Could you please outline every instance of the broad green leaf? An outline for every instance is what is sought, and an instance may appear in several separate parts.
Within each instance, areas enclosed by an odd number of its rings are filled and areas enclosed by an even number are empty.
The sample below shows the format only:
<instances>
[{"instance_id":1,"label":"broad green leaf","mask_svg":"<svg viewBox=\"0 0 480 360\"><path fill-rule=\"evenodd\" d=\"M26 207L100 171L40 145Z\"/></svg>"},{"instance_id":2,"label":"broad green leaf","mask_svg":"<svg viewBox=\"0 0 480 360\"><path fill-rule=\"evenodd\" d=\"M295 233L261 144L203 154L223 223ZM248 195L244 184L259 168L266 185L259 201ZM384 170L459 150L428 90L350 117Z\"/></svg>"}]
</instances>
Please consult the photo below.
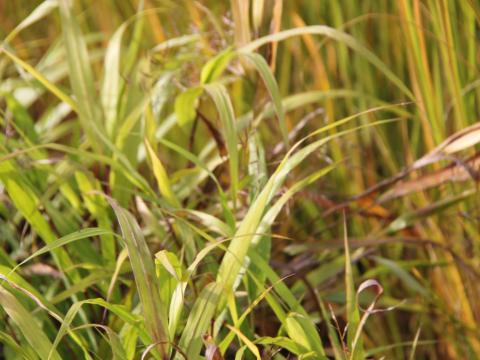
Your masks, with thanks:
<instances>
[{"instance_id":1,"label":"broad green leaf","mask_svg":"<svg viewBox=\"0 0 480 360\"><path fill-rule=\"evenodd\" d=\"M112 359L115 360L125 360L127 359L125 350L121 340L119 337L113 330L106 326L96 324L92 324L92 326L99 327L104 330L106 331L109 341L110 346L112 351Z\"/></svg>"},{"instance_id":2,"label":"broad green leaf","mask_svg":"<svg viewBox=\"0 0 480 360\"><path fill-rule=\"evenodd\" d=\"M161 283L160 288L162 298L168 298L163 302L169 305L169 334L171 338L174 338L184 306L185 299L184 296L188 280L188 274L184 274L184 271L180 262L174 253L163 250L155 254L157 266L157 275Z\"/></svg>"},{"instance_id":3,"label":"broad green leaf","mask_svg":"<svg viewBox=\"0 0 480 360\"><path fill-rule=\"evenodd\" d=\"M321 169L316 171L312 174L303 179L298 181L281 196L268 210L263 217L261 222L257 230L258 234L262 234L266 233L268 229L273 223L280 212L285 205L297 192L301 190L305 187L314 183L320 178L324 176L334 169L339 164L334 164ZM252 240L253 245L257 243L262 235L256 235Z\"/></svg>"},{"instance_id":4,"label":"broad green leaf","mask_svg":"<svg viewBox=\"0 0 480 360\"><path fill-rule=\"evenodd\" d=\"M286 319L286 330L288 334L290 339L291 339L302 348L308 349L304 354L308 353L312 350L316 348L322 348L321 345L317 345L316 342L318 341L316 337L313 333L308 333L308 327L304 324L307 319L303 315L296 313L289 313ZM325 359L325 356L319 356L324 355L323 348L321 353L312 358L319 359Z\"/></svg>"},{"instance_id":5,"label":"broad green leaf","mask_svg":"<svg viewBox=\"0 0 480 360\"><path fill-rule=\"evenodd\" d=\"M203 91L203 87L194 87L188 89L180 94L176 97L174 106L175 108L176 119L179 126L183 127L191 123L195 119L196 115L196 110L198 103L198 98L202 95Z\"/></svg>"},{"instance_id":6,"label":"broad green leaf","mask_svg":"<svg viewBox=\"0 0 480 360\"><path fill-rule=\"evenodd\" d=\"M123 346L126 352L126 356L128 360L133 360L137 352L138 332L137 328L134 327L129 324L125 324L122 329L120 334Z\"/></svg>"},{"instance_id":7,"label":"broad green leaf","mask_svg":"<svg viewBox=\"0 0 480 360\"><path fill-rule=\"evenodd\" d=\"M17 273L15 273L9 268L0 264L0 279L9 283L9 285L16 289L21 291L26 294L32 298L36 298L41 303L51 312L56 313L58 312L51 301L47 301L40 291L33 286Z\"/></svg>"},{"instance_id":8,"label":"broad green leaf","mask_svg":"<svg viewBox=\"0 0 480 360\"><path fill-rule=\"evenodd\" d=\"M165 250L161 250L161 251L155 254L155 257L159 262L167 271L168 273L178 281L181 281L183 277L182 272L182 267L180 262L174 253Z\"/></svg>"},{"instance_id":9,"label":"broad green leaf","mask_svg":"<svg viewBox=\"0 0 480 360\"><path fill-rule=\"evenodd\" d=\"M231 48L227 48L227 49L221 52L217 55L208 61L203 67L201 73L201 84L205 85L213 82L219 78L235 54Z\"/></svg>"},{"instance_id":10,"label":"broad green leaf","mask_svg":"<svg viewBox=\"0 0 480 360\"><path fill-rule=\"evenodd\" d=\"M145 146L152 164L153 169L156 180L161 193L166 200L168 204L174 208L181 208L181 204L172 189L168 175L163 165L148 141L145 138ZM187 260L190 261L195 255L195 240L191 231L182 223L175 222L173 226L176 236L178 236L185 245L187 252Z\"/></svg>"},{"instance_id":11,"label":"broad green leaf","mask_svg":"<svg viewBox=\"0 0 480 360\"><path fill-rule=\"evenodd\" d=\"M208 213L195 210L187 209L182 209L182 211L192 215L192 217L198 219L208 230L216 232L221 235L225 237L229 237L233 236L231 228L225 223L216 217L209 214Z\"/></svg>"},{"instance_id":12,"label":"broad green leaf","mask_svg":"<svg viewBox=\"0 0 480 360\"><path fill-rule=\"evenodd\" d=\"M217 281L225 286L225 290L228 292L233 290L233 285L242 266L249 247L270 201L282 184L287 175L310 154L333 139L344 135L350 132L357 131L361 128L375 125L379 122L339 132L315 141L294 153L302 142L314 135L317 135L327 130L328 126L318 130L295 144L286 155L259 195L251 205L246 215L240 225L223 259L218 272ZM349 118L341 120L346 122Z\"/></svg>"},{"instance_id":13,"label":"broad green leaf","mask_svg":"<svg viewBox=\"0 0 480 360\"><path fill-rule=\"evenodd\" d=\"M304 348L300 345L289 338L280 336L274 337L269 337L265 336L267 337L262 337L254 341L257 344L278 346L283 348L296 355L300 355L307 352L306 348Z\"/></svg>"},{"instance_id":14,"label":"broad green leaf","mask_svg":"<svg viewBox=\"0 0 480 360\"><path fill-rule=\"evenodd\" d=\"M282 282L280 278L264 259L252 248L248 254L252 262L259 268L261 272L265 274L268 280L275 285L275 291L278 295L281 301L285 303L290 311L299 314L302 318L302 320L296 322L308 336L308 348L313 349L317 356L324 356L325 354L320 336L312 319L301 305L290 289ZM279 304L268 294L266 298L270 306L284 326L286 326L287 315Z\"/></svg>"}]
</instances>

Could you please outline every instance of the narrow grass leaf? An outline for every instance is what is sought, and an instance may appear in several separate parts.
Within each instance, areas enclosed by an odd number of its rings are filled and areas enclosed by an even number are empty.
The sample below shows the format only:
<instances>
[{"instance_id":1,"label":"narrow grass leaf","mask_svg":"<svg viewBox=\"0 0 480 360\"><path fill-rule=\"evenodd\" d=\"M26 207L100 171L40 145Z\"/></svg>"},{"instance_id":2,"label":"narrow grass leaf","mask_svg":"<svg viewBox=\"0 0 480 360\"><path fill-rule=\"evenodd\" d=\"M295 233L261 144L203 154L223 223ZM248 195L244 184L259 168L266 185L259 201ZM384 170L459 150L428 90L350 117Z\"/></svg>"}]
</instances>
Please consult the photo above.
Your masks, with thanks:
<instances>
[{"instance_id":1,"label":"narrow grass leaf","mask_svg":"<svg viewBox=\"0 0 480 360\"><path fill-rule=\"evenodd\" d=\"M265 0L253 0L252 9L252 20L254 28L257 32L258 32L263 20L264 16L264 14Z\"/></svg>"},{"instance_id":2,"label":"narrow grass leaf","mask_svg":"<svg viewBox=\"0 0 480 360\"><path fill-rule=\"evenodd\" d=\"M145 138L145 145L148 154L151 161L153 170L157 183L160 192L170 205L176 207L180 207L180 203L176 197L172 189L168 175L162 163L153 149L149 142Z\"/></svg>"},{"instance_id":3,"label":"narrow grass leaf","mask_svg":"<svg viewBox=\"0 0 480 360\"><path fill-rule=\"evenodd\" d=\"M348 326L347 335L347 344L352 353L356 357L351 357L351 360L363 359L363 343L361 339L355 340L355 353L353 353L353 347L355 338L360 321L360 316L358 308L357 298L355 295L355 291L353 273L351 262L349 246L348 240L346 220L344 215L343 223L345 258L345 276L346 298L346 306Z\"/></svg>"},{"instance_id":4,"label":"narrow grass leaf","mask_svg":"<svg viewBox=\"0 0 480 360\"><path fill-rule=\"evenodd\" d=\"M262 46L272 42L278 42L296 36L300 36L305 34L324 35L346 45L358 53L377 68L408 97L413 100L415 98L413 94L400 78L391 71L386 64L381 61L376 55L361 44L352 36L337 29L323 25L314 25L310 26L295 28L286 30L259 38L243 46L239 51L252 52Z\"/></svg>"},{"instance_id":5,"label":"narrow grass leaf","mask_svg":"<svg viewBox=\"0 0 480 360\"><path fill-rule=\"evenodd\" d=\"M61 360L61 358L56 350L53 349L50 341L43 331L35 321L32 321L30 312L26 310L23 306L15 297L2 287L0 287L0 303L7 314L19 328L22 334L26 339L41 359L45 359L49 358L55 360ZM52 349L51 356L49 356L51 349Z\"/></svg>"},{"instance_id":6,"label":"narrow grass leaf","mask_svg":"<svg viewBox=\"0 0 480 360\"><path fill-rule=\"evenodd\" d=\"M84 130L88 136L92 146L100 153L104 144L105 136L105 131L103 127L103 116L96 93L93 72L90 65L90 61L85 40L82 34L79 26L72 12L72 3L68 0L60 0L60 11L63 37L67 58L69 71L70 81L75 97L78 103L78 110L80 122Z\"/></svg>"},{"instance_id":7,"label":"narrow grass leaf","mask_svg":"<svg viewBox=\"0 0 480 360\"><path fill-rule=\"evenodd\" d=\"M450 208L452 206L462 202L471 197L477 194L477 189L470 189L462 192L462 193L445 198L438 201L430 204L420 209L402 214L392 221L385 230L386 233L393 233L402 230L411 225L416 221L420 219L425 218L432 215L440 213L446 209Z\"/></svg>"},{"instance_id":8,"label":"narrow grass leaf","mask_svg":"<svg viewBox=\"0 0 480 360\"><path fill-rule=\"evenodd\" d=\"M124 34L128 24L125 22L118 28L110 40L105 54L104 63L104 75L102 87L101 97L105 119L105 125L107 133L111 138L115 128L115 124L118 120L117 117L117 113L120 97L120 90L123 80L120 73L121 43Z\"/></svg>"},{"instance_id":9,"label":"narrow grass leaf","mask_svg":"<svg viewBox=\"0 0 480 360\"><path fill-rule=\"evenodd\" d=\"M38 359L33 350L28 344L24 344L23 343L21 347L14 338L8 334L0 330L0 342L5 346L4 350L5 354L8 347L15 352L15 354L20 356L24 359L30 360L34 360Z\"/></svg>"},{"instance_id":10,"label":"narrow grass leaf","mask_svg":"<svg viewBox=\"0 0 480 360\"><path fill-rule=\"evenodd\" d=\"M307 318L303 315L296 313L290 313L287 317L285 323L286 330L289 336L289 338L299 345L299 347L307 349L303 354L304 355L312 352L311 348L316 348L315 343L317 340L315 335L307 330L309 328L305 324L306 320L308 322ZM324 359L326 358L317 353L317 356L313 356L314 359Z\"/></svg>"},{"instance_id":11,"label":"narrow grass leaf","mask_svg":"<svg viewBox=\"0 0 480 360\"><path fill-rule=\"evenodd\" d=\"M104 235L113 235L113 232L110 230L98 228L86 228L57 239L51 242L45 246L35 252L13 268L10 272L14 272L20 267L26 263L39 256L75 241L87 238Z\"/></svg>"},{"instance_id":12,"label":"narrow grass leaf","mask_svg":"<svg viewBox=\"0 0 480 360\"><path fill-rule=\"evenodd\" d=\"M63 91L51 82L32 66L27 63L15 55L11 52L4 48L0 48L0 52L2 52L8 56L13 62L21 67L31 75L41 84L59 99L70 106L73 111L78 112L77 104L74 100Z\"/></svg>"},{"instance_id":13,"label":"narrow grass leaf","mask_svg":"<svg viewBox=\"0 0 480 360\"><path fill-rule=\"evenodd\" d=\"M288 130L286 125L285 116L285 112L283 106L282 100L278 86L273 74L269 66L265 60L261 55L254 53L249 53L239 52L240 56L245 58L249 60L255 67L260 74L263 79L272 99L275 111L278 118L280 128L286 148L288 149Z\"/></svg>"},{"instance_id":14,"label":"narrow grass leaf","mask_svg":"<svg viewBox=\"0 0 480 360\"><path fill-rule=\"evenodd\" d=\"M39 5L25 18L12 30L4 40L5 43L11 42L17 34L31 25L49 15L58 5L58 0L45 0Z\"/></svg>"},{"instance_id":15,"label":"narrow grass leaf","mask_svg":"<svg viewBox=\"0 0 480 360\"><path fill-rule=\"evenodd\" d=\"M439 145L432 151L416 161L412 164L411 169L415 170L442 159L459 151L464 150L473 146L480 142L480 122L461 130L450 136Z\"/></svg>"},{"instance_id":16,"label":"narrow grass leaf","mask_svg":"<svg viewBox=\"0 0 480 360\"><path fill-rule=\"evenodd\" d=\"M111 311L127 322L139 328L142 339L144 343L152 340L147 337L145 332L139 326L139 319L121 306L108 303L102 299L86 299L88 300L77 301L71 306L61 323L61 326L57 333L56 337L53 343L50 347L50 354L43 358L50 360L55 352L62 338L69 333L73 333L71 325L77 315L81 310L84 305L89 304L101 306ZM84 326L90 326L88 324ZM86 353L88 359L88 353Z\"/></svg>"},{"instance_id":17,"label":"narrow grass leaf","mask_svg":"<svg viewBox=\"0 0 480 360\"><path fill-rule=\"evenodd\" d=\"M134 218L130 213L119 206L113 199L107 198L116 215L122 231L123 237L128 253L131 265L135 276L135 280L142 306L146 326L154 343L162 356L167 354L168 335L167 324L167 315L165 305L160 303L159 290L155 274L155 267L149 250L140 228Z\"/></svg>"},{"instance_id":18,"label":"narrow grass leaf","mask_svg":"<svg viewBox=\"0 0 480 360\"><path fill-rule=\"evenodd\" d=\"M209 284L202 290L189 315L186 325L179 342L179 347L185 351L186 357L190 359L198 358L202 345L202 336L205 335L216 310L222 289L222 285L215 282ZM181 355L177 355L175 359L182 359Z\"/></svg>"},{"instance_id":19,"label":"narrow grass leaf","mask_svg":"<svg viewBox=\"0 0 480 360\"><path fill-rule=\"evenodd\" d=\"M223 135L225 139L229 156L230 179L232 199L235 207L239 182L239 161L237 145L237 135L235 115L231 101L227 91L223 85L215 83L216 84L210 84L205 86L205 90L208 92L215 104L223 126Z\"/></svg>"},{"instance_id":20,"label":"narrow grass leaf","mask_svg":"<svg viewBox=\"0 0 480 360\"><path fill-rule=\"evenodd\" d=\"M244 343L253 354L256 358L257 360L261 360L260 352L259 351L256 345L248 339L248 337L243 334L240 330L235 327L228 324L226 324L226 327L236 334L240 340Z\"/></svg>"}]
</instances>

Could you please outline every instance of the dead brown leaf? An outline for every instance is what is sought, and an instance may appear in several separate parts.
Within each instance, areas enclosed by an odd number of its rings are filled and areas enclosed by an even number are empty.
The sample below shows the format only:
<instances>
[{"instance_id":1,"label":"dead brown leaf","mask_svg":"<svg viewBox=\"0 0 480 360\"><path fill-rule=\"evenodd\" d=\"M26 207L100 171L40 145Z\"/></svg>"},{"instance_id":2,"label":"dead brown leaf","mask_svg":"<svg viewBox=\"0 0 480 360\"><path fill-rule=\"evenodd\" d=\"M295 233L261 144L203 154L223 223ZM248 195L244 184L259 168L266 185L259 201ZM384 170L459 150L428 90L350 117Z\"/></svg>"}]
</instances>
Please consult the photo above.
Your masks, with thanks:
<instances>
[{"instance_id":1,"label":"dead brown leaf","mask_svg":"<svg viewBox=\"0 0 480 360\"><path fill-rule=\"evenodd\" d=\"M480 153L477 153L466 161L464 162L458 161L455 163L432 173L427 174L418 178L397 183L393 188L378 199L378 203L381 203L413 193L433 188L448 182L463 182L471 179L478 180L478 174L480 170Z\"/></svg>"}]
</instances>

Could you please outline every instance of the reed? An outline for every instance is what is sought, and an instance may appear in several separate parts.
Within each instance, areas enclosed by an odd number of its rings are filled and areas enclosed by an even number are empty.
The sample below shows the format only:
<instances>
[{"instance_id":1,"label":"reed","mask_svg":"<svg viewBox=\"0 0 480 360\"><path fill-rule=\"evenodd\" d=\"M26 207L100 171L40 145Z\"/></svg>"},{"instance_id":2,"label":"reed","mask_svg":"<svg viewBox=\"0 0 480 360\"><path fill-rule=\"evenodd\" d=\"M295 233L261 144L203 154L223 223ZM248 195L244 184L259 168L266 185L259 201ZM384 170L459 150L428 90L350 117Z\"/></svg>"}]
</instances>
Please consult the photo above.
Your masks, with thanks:
<instances>
[{"instance_id":1,"label":"reed","mask_svg":"<svg viewBox=\"0 0 480 360\"><path fill-rule=\"evenodd\" d=\"M226 1L84 0L0 1L0 318L0 353L4 359L327 359L406 358L415 359L480 358L480 319L479 150L480 136L479 45L480 9L474 0L327 1L237 0Z\"/></svg>"}]
</instances>

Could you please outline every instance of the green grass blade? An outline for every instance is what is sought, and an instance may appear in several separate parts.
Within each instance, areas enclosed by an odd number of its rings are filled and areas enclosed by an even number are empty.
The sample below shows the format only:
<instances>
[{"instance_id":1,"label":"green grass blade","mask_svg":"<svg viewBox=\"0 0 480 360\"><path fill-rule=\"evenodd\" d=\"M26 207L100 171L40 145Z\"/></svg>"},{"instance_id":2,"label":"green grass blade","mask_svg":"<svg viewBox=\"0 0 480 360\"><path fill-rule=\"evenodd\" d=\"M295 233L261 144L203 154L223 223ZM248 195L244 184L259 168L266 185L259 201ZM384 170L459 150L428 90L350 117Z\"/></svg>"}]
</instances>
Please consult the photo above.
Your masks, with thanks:
<instances>
[{"instance_id":1,"label":"green grass blade","mask_svg":"<svg viewBox=\"0 0 480 360\"><path fill-rule=\"evenodd\" d=\"M249 53L239 52L240 56L248 59L255 67L260 74L263 79L272 99L275 111L278 118L280 128L286 148L288 149L288 130L286 124L285 117L285 113L278 85L267 63L264 58L260 55L255 53Z\"/></svg>"},{"instance_id":2,"label":"green grass blade","mask_svg":"<svg viewBox=\"0 0 480 360\"><path fill-rule=\"evenodd\" d=\"M119 206L113 199L107 198L116 215L122 231L123 237L128 253L131 265L134 273L136 285L141 302L146 325L152 339L161 355L166 357L168 343L167 310L160 300L160 295L155 274L155 266L149 250L142 233L137 223L134 218L130 213Z\"/></svg>"},{"instance_id":3,"label":"green grass blade","mask_svg":"<svg viewBox=\"0 0 480 360\"><path fill-rule=\"evenodd\" d=\"M305 34L322 35L326 36L346 45L358 53L377 68L409 98L413 100L415 99L414 95L401 79L390 70L376 55L361 44L352 36L339 30L323 25L313 25L305 27L286 30L257 39L243 46L239 51L252 52L258 48L271 42L277 42L285 40L291 37L304 35Z\"/></svg>"},{"instance_id":4,"label":"green grass blade","mask_svg":"<svg viewBox=\"0 0 480 360\"><path fill-rule=\"evenodd\" d=\"M49 358L50 351L52 348L52 344L48 338L36 322L32 320L31 315L15 297L2 287L0 287L0 303L5 311L12 320L19 328L22 334L42 360ZM58 353L54 350L51 354L50 359L57 360L62 360Z\"/></svg>"},{"instance_id":5,"label":"green grass blade","mask_svg":"<svg viewBox=\"0 0 480 360\"><path fill-rule=\"evenodd\" d=\"M31 255L14 267L10 272L15 272L17 269L33 259L41 255L54 250L75 241L96 236L109 235L113 234L111 230L104 229L98 228L86 228L60 238L56 239L40 249L36 251Z\"/></svg>"},{"instance_id":6,"label":"green grass blade","mask_svg":"<svg viewBox=\"0 0 480 360\"><path fill-rule=\"evenodd\" d=\"M180 203L176 197L172 189L168 175L162 163L153 149L149 142L145 139L145 145L148 154L151 161L153 170L157 183L160 192L170 205L178 208L180 207Z\"/></svg>"},{"instance_id":7,"label":"green grass blade","mask_svg":"<svg viewBox=\"0 0 480 360\"><path fill-rule=\"evenodd\" d=\"M45 0L39 5L11 31L8 35L4 40L5 43L11 42L18 34L20 32L36 22L40 21L42 19L51 13L58 5L58 0Z\"/></svg>"},{"instance_id":8,"label":"green grass blade","mask_svg":"<svg viewBox=\"0 0 480 360\"><path fill-rule=\"evenodd\" d=\"M344 214L344 237L345 259L345 276L346 298L346 306L348 326L347 335L347 344L351 352L355 357L351 358L352 360L363 359L363 343L361 339L357 340L355 349L352 348L360 321L360 317L354 283L353 273L348 240L346 220Z\"/></svg>"},{"instance_id":9,"label":"green grass blade","mask_svg":"<svg viewBox=\"0 0 480 360\"><path fill-rule=\"evenodd\" d=\"M15 55L11 52L4 48L0 48L0 52L2 52L10 58L14 62L21 67L31 75L58 98L67 104L71 107L73 111L78 112L77 104L71 97L66 94L59 88L51 82L32 66L27 63Z\"/></svg>"},{"instance_id":10,"label":"green grass blade","mask_svg":"<svg viewBox=\"0 0 480 360\"><path fill-rule=\"evenodd\" d=\"M184 350L187 357L193 359L199 356L202 345L202 336L206 334L211 320L214 315L222 289L222 285L215 282L207 285L202 291L194 305L190 313L179 343L179 347ZM181 355L177 355L176 359L182 359Z\"/></svg>"},{"instance_id":11,"label":"green grass blade","mask_svg":"<svg viewBox=\"0 0 480 360\"><path fill-rule=\"evenodd\" d=\"M225 87L220 84L210 84L205 86L205 89L212 98L215 104L223 126L223 132L229 156L230 177L232 200L235 206L237 199L237 194L239 186L239 174L238 170L239 164L236 124L235 116L232 103Z\"/></svg>"},{"instance_id":12,"label":"green grass blade","mask_svg":"<svg viewBox=\"0 0 480 360\"><path fill-rule=\"evenodd\" d=\"M103 125L103 115L100 107L94 82L94 76L90 66L90 62L86 44L78 24L72 12L72 6L68 0L60 0L60 10L63 38L66 49L70 81L78 106L78 112L80 121L84 130L88 135L92 146L98 150L102 148L103 143L105 139L105 131Z\"/></svg>"},{"instance_id":13,"label":"green grass blade","mask_svg":"<svg viewBox=\"0 0 480 360\"><path fill-rule=\"evenodd\" d=\"M104 62L104 75L102 87L101 97L105 119L105 126L107 133L112 140L118 114L117 111L119 106L120 96L120 91L123 81L120 73L121 43L124 34L127 27L128 23L123 23L117 30L111 38L106 51Z\"/></svg>"}]
</instances>

